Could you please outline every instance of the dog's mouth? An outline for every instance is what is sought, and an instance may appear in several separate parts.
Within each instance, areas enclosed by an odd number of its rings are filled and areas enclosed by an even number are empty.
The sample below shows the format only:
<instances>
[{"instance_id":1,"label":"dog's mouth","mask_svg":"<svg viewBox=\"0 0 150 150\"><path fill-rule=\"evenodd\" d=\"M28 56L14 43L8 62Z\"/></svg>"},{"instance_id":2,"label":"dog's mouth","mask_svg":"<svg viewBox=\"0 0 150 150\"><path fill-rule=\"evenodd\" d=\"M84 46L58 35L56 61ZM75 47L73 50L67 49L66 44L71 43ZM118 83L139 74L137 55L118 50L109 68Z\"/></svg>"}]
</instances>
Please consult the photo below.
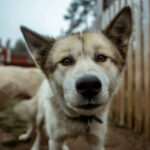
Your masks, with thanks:
<instances>
[{"instance_id":1,"label":"dog's mouth","mask_svg":"<svg viewBox=\"0 0 150 150\"><path fill-rule=\"evenodd\" d=\"M101 106L99 105L101 104L89 104L91 103L87 104L77 105L76 107L80 109L88 110L95 109Z\"/></svg>"}]
</instances>

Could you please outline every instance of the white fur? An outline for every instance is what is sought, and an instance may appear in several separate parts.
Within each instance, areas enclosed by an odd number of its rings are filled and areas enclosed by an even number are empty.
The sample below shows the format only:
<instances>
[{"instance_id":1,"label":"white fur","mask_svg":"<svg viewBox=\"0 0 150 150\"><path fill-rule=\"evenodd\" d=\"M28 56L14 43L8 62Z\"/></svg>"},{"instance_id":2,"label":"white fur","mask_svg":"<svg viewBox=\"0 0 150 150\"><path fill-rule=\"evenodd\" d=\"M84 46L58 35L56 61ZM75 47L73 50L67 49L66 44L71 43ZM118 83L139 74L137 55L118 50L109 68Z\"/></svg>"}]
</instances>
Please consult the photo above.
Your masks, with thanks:
<instances>
[{"instance_id":1,"label":"white fur","mask_svg":"<svg viewBox=\"0 0 150 150\"><path fill-rule=\"evenodd\" d=\"M49 84L48 80L44 80L40 88L38 95L38 105L37 122L37 126L40 126L41 121L42 123L43 118L45 119L46 131L46 132L50 138L49 141L49 148L52 149L57 150L61 149L65 141L68 137L75 137L81 134L85 136L90 136L91 134L95 136L99 140L99 144L95 147L92 143L88 146L90 146L92 150L104 150L103 146L104 138L107 128L107 118L108 110L109 106L107 104L97 115L103 120L104 124L100 125L96 122L93 122L91 125L90 135L88 135L85 131L85 125L79 122L73 121L66 117L66 116L62 110L56 102L56 100L53 96L53 93L49 85ZM31 150L39 150L40 136L40 130L38 130L36 139ZM65 138L62 137L65 135ZM55 107L53 103L55 103ZM58 139L63 138L60 140ZM87 142L90 143L90 141Z\"/></svg>"}]
</instances>

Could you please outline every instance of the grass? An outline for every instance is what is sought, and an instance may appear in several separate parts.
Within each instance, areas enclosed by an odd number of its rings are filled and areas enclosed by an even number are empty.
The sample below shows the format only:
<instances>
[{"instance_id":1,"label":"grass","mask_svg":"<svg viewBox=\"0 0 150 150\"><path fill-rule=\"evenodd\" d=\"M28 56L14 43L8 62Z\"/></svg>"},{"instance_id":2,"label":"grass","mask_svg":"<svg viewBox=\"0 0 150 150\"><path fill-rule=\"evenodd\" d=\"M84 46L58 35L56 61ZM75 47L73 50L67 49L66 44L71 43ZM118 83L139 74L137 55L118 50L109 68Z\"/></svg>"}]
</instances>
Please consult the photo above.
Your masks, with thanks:
<instances>
[{"instance_id":1,"label":"grass","mask_svg":"<svg viewBox=\"0 0 150 150\"><path fill-rule=\"evenodd\" d=\"M5 106L0 107L0 128L1 132L9 133L13 136L11 138L4 141L3 141L2 145L3 144L7 146L13 146L18 145L16 144L20 141L18 141L18 137L21 133L25 132L26 128L26 122L23 121L19 119L15 113L14 114L13 109L14 105L18 102L16 101L11 101L10 103Z\"/></svg>"}]
</instances>

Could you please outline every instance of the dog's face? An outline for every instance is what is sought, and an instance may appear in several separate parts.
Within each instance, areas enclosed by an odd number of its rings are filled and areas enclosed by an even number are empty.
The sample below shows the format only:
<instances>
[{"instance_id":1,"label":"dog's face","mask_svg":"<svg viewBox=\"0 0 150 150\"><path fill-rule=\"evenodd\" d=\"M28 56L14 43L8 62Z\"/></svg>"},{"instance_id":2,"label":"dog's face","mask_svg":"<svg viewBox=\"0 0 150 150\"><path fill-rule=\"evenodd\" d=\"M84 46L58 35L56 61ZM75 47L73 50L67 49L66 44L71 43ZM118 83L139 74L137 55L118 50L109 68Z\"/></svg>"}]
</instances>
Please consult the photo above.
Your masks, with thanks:
<instances>
[{"instance_id":1,"label":"dog's face","mask_svg":"<svg viewBox=\"0 0 150 150\"><path fill-rule=\"evenodd\" d=\"M118 88L121 74L125 64L126 59L127 47L131 32L132 21L131 16L131 10L127 7L120 12L118 16L114 19L108 28L102 33L86 32L82 34L74 34L59 38L57 40L46 38L37 34L26 28L22 26L22 30L28 46L35 58L38 64L41 68L50 82L55 95L62 98L60 102L65 109L70 109L78 113L83 114L92 114L94 113L103 106L107 104L109 100L114 94Z\"/></svg>"},{"instance_id":2,"label":"dog's face","mask_svg":"<svg viewBox=\"0 0 150 150\"><path fill-rule=\"evenodd\" d=\"M65 102L67 106L76 111L80 112L80 113L85 111L89 113L91 110L92 114L94 109L95 110L108 102L109 96L110 98L118 86L118 82L120 77L121 64L123 60L120 55L116 48L103 34L99 33L84 33L82 34L77 34L71 35L58 39L55 43L52 49L52 53L49 54L48 58L51 62L47 61L47 66L53 62L53 72L48 71L47 75L48 79L53 80L50 82L54 82L55 87L52 89L58 89L62 92Z\"/></svg>"}]
</instances>

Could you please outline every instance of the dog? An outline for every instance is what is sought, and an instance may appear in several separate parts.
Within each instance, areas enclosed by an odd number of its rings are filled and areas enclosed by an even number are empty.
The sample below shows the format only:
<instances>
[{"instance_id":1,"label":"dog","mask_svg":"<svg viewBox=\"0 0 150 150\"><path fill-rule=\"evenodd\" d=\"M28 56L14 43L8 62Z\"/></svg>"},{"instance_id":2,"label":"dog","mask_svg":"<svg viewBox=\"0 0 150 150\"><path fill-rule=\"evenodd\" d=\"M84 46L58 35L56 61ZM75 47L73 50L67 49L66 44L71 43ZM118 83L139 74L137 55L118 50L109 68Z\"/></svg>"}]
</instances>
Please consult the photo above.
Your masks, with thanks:
<instances>
[{"instance_id":1,"label":"dog","mask_svg":"<svg viewBox=\"0 0 150 150\"><path fill-rule=\"evenodd\" d=\"M105 30L101 32L90 32L76 33L64 36L57 39L49 38L42 36L31 30L23 26L20 28L23 34L29 50L29 52L45 75L46 79L42 83L37 95L38 100L36 118L36 124L37 136L31 150L40 150L41 131L45 121L45 129L49 139L48 146L50 150L55 150L70 149L65 145L65 141L69 138L75 138L82 135L88 143L91 150L104 150L104 141L107 128L107 118L111 101L114 95L118 90L127 59L128 45L132 30L132 13L130 7L125 7L120 12L111 22Z\"/></svg>"},{"instance_id":2,"label":"dog","mask_svg":"<svg viewBox=\"0 0 150 150\"><path fill-rule=\"evenodd\" d=\"M33 97L37 91L42 82L44 78L44 76L39 69L35 68L27 68L15 66L0 66L0 102L0 106L6 105L6 104L15 99L22 101L22 99L29 98ZM30 82L29 80L30 77Z\"/></svg>"}]
</instances>

